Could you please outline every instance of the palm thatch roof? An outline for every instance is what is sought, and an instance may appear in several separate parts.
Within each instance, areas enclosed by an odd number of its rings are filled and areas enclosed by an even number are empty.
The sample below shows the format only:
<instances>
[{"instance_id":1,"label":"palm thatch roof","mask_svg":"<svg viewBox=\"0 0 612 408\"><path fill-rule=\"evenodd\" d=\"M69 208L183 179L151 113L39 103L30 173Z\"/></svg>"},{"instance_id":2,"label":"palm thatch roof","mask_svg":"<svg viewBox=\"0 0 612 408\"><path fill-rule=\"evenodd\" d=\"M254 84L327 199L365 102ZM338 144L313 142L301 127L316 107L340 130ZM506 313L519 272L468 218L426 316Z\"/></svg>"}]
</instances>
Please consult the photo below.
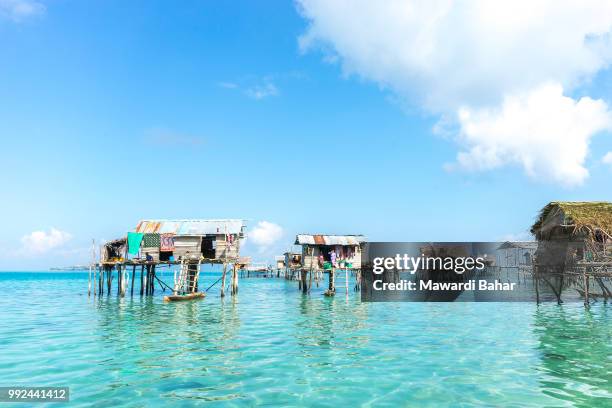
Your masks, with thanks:
<instances>
[{"instance_id":1,"label":"palm thatch roof","mask_svg":"<svg viewBox=\"0 0 612 408\"><path fill-rule=\"evenodd\" d=\"M539 239L542 239L545 233L556 227L568 228L571 234L578 232L586 233L592 236L598 231L612 238L612 202L551 202L542 209L539 214L537 220L531 228L531 232Z\"/></svg>"}]
</instances>

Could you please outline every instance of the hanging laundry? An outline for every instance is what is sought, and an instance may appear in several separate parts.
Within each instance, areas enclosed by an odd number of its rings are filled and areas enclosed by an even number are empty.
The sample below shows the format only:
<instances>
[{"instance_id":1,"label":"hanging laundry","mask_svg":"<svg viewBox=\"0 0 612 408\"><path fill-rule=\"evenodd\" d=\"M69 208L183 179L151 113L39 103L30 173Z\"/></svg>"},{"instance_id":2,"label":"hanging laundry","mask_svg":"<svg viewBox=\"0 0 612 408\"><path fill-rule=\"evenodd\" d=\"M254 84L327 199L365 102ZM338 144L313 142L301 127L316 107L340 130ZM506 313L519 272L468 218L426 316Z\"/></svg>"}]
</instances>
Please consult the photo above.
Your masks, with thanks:
<instances>
[{"instance_id":1,"label":"hanging laundry","mask_svg":"<svg viewBox=\"0 0 612 408\"><path fill-rule=\"evenodd\" d=\"M143 240L144 233L128 232L127 238L128 246L128 253L132 255L137 255L139 251L141 243Z\"/></svg>"},{"instance_id":2,"label":"hanging laundry","mask_svg":"<svg viewBox=\"0 0 612 408\"><path fill-rule=\"evenodd\" d=\"M160 234L156 233L145 233L143 239L143 246L149 248L159 248L161 243L160 240Z\"/></svg>"},{"instance_id":3,"label":"hanging laundry","mask_svg":"<svg viewBox=\"0 0 612 408\"><path fill-rule=\"evenodd\" d=\"M171 233L160 234L160 251L165 252L169 252L174 251L175 247L174 246L174 235L175 234Z\"/></svg>"}]
</instances>

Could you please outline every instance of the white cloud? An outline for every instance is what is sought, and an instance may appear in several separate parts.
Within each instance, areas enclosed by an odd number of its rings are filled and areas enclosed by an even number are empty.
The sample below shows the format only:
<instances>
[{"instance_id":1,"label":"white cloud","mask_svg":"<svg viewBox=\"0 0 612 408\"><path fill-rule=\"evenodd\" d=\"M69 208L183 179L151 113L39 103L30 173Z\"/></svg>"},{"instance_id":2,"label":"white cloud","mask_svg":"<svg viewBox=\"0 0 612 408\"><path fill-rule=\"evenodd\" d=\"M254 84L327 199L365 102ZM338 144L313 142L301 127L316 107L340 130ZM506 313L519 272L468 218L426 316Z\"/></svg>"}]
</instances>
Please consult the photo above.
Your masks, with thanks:
<instances>
[{"instance_id":1,"label":"white cloud","mask_svg":"<svg viewBox=\"0 0 612 408\"><path fill-rule=\"evenodd\" d=\"M560 128L554 123L544 124L539 121L555 121L554 112L545 113L546 108L529 104L530 96L535 97L556 83L556 108L572 111L570 118L562 120L567 127L561 142L580 147L574 156L564 157L572 164L557 170L541 172L549 166L557 168L554 157L546 151L534 153L542 163L528 169L524 154L519 154L509 160L497 158L477 168L483 170L519 161L532 176L558 181L569 175L571 184L577 184L585 179L584 158L588 151L588 140L598 128L584 123L585 115L593 114L599 118L606 111L604 102L584 98L576 102L563 95L563 91L572 92L612 62L612 2L608 0L522 0L503 2L484 0L435 0L429 1L393 0L382 2L346 0L299 0L300 11L309 22L309 28L299 40L303 51L319 46L327 55L338 57L345 75L353 74L378 83L384 88L392 90L407 102L416 102L428 112L442 115L460 125L465 124L465 105L472 117L487 115L487 124L493 123L492 112L502 112L505 116L496 121L495 134L483 134L489 130L480 127L481 133L469 142L473 149L508 151L513 142L507 137L517 137L534 143L531 149L549 148L550 130ZM500 129L504 125L512 125L507 108L512 100L517 100L525 126ZM462 128L460 140L464 142L469 131ZM535 117L539 118L537 129L526 127L533 123ZM534 113L525 111L535 107ZM510 153L518 153L512 147Z\"/></svg>"},{"instance_id":2,"label":"white cloud","mask_svg":"<svg viewBox=\"0 0 612 408\"><path fill-rule=\"evenodd\" d=\"M250 98L259 101L271 97L280 95L279 87L274 83L278 76L279 75L268 75L262 78L251 76L236 82L237 81L225 81L217 82L217 85L222 88L232 91L238 91ZM291 73L282 75L282 77L296 76L298 74Z\"/></svg>"},{"instance_id":3,"label":"white cloud","mask_svg":"<svg viewBox=\"0 0 612 408\"><path fill-rule=\"evenodd\" d=\"M278 88L269 80L265 80L263 83L255 85L245 90L245 94L251 98L258 100L261 100L273 96L277 96L279 93Z\"/></svg>"},{"instance_id":4,"label":"white cloud","mask_svg":"<svg viewBox=\"0 0 612 408\"><path fill-rule=\"evenodd\" d=\"M608 152L607 152L602 159L602 161L605 165L606 164L612 165L612 151Z\"/></svg>"},{"instance_id":5,"label":"white cloud","mask_svg":"<svg viewBox=\"0 0 612 408\"><path fill-rule=\"evenodd\" d=\"M16 22L21 21L26 18L42 14L45 12L46 8L41 2L30 0L0 0L0 15L7 17Z\"/></svg>"},{"instance_id":6,"label":"white cloud","mask_svg":"<svg viewBox=\"0 0 612 408\"><path fill-rule=\"evenodd\" d=\"M41 254L62 246L72 238L71 234L52 227L49 232L41 231L35 231L25 236L23 236L21 240L23 253L30 253Z\"/></svg>"},{"instance_id":7,"label":"white cloud","mask_svg":"<svg viewBox=\"0 0 612 408\"><path fill-rule=\"evenodd\" d=\"M248 234L249 241L259 247L260 252L263 252L268 249L280 239L283 235L283 230L281 226L267 221L260 221Z\"/></svg>"},{"instance_id":8,"label":"white cloud","mask_svg":"<svg viewBox=\"0 0 612 408\"><path fill-rule=\"evenodd\" d=\"M469 150L458 153L457 163L464 168L472 170L488 170L508 164L515 164L521 166L529 176L554 182L568 186L580 185L588 176L589 172L584 166L590 138L599 131L612 128L612 115L603 101L584 97L577 101L563 95L561 85L547 84L525 94L508 96L499 109L477 109L463 108L459 110L460 134L460 141Z\"/></svg>"}]
</instances>

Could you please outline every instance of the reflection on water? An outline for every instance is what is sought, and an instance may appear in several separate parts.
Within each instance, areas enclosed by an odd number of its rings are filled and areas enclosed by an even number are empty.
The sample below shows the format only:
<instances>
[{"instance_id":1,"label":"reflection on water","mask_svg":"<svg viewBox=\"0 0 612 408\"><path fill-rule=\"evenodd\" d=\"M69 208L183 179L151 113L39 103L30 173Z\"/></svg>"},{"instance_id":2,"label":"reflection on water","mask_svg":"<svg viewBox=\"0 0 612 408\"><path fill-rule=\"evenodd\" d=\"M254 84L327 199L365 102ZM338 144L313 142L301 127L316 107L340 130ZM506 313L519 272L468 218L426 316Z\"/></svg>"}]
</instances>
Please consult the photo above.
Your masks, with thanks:
<instances>
[{"instance_id":1,"label":"reflection on water","mask_svg":"<svg viewBox=\"0 0 612 408\"><path fill-rule=\"evenodd\" d=\"M612 406L612 330L610 308L603 307L586 310L580 307L555 307L553 308L539 308L534 315L534 331L538 336L542 362L540 370L544 374L541 383L543 393L584 406Z\"/></svg>"},{"instance_id":2,"label":"reflection on water","mask_svg":"<svg viewBox=\"0 0 612 408\"><path fill-rule=\"evenodd\" d=\"M86 276L68 274L56 279L36 279L36 275L0 275L0 287L9 288L0 299L0 316L5 324L0 325L0 385L69 385L74 406L195 406L213 401L217 405L345 406L406 406L507 405L514 406L606 406L612 396L612 319L610 308L598 303L587 312L578 304L537 306L529 303L361 303L357 294L322 297L323 287L304 297L293 282L265 279L242 280L239 297L220 299L217 291L198 301L163 304L161 292L153 298L86 297Z\"/></svg>"}]
</instances>

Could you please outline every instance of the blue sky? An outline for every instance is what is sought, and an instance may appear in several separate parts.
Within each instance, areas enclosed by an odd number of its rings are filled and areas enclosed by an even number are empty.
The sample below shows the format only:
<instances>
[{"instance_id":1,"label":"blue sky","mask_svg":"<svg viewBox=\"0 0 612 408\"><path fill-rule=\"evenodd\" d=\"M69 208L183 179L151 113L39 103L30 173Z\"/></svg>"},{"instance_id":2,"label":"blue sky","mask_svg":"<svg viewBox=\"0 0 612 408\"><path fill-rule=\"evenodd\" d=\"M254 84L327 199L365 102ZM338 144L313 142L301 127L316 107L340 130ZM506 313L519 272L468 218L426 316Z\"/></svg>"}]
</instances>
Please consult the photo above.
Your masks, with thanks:
<instances>
[{"instance_id":1,"label":"blue sky","mask_svg":"<svg viewBox=\"0 0 612 408\"><path fill-rule=\"evenodd\" d=\"M0 270L42 269L85 262L89 241L120 237L142 218L246 218L253 229L263 220L283 228L266 242L247 241L245 252L265 261L289 246L298 232L363 233L371 240L403 241L494 240L510 236L524 237L538 210L551 200L612 200L612 166L602 158L612 147L607 124L592 130L583 164L589 175L563 184L564 168L552 175L539 168L530 173L516 149L505 144L495 164L487 167L454 166L459 151L469 151L471 161L479 159L471 149L483 140L466 129L462 139L451 130L436 131L452 109L437 101L432 104L421 97L428 87L413 93L414 78L397 81L397 74L367 68L361 53L346 45L343 35L320 28L334 15L306 3L249 1L241 2L48 1L0 0L0 135L3 145L0 172L4 193L1 201ZM606 60L563 91L570 99L585 96L609 105L612 80ZM35 252L22 247L36 230L43 243ZM304 45L307 32L316 40ZM456 120L453 127L460 127L470 125ZM478 118L479 106L470 111Z\"/></svg>"}]
</instances>

